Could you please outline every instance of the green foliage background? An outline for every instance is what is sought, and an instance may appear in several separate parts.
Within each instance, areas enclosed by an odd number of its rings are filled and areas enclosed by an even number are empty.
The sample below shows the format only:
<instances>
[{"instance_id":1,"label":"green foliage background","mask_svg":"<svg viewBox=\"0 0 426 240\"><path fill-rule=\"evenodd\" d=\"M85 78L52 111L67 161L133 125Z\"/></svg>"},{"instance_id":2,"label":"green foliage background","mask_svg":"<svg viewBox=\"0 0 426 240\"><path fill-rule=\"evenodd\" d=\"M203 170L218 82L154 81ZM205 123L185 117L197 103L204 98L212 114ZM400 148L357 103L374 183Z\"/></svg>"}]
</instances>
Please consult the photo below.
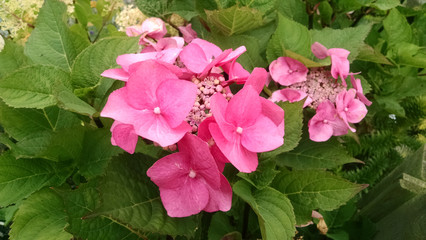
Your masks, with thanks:
<instances>
[{"instance_id":1,"label":"green foliage background","mask_svg":"<svg viewBox=\"0 0 426 240\"><path fill-rule=\"evenodd\" d=\"M4 239L155 239L299 239L387 239L391 236L401 239L426 239L425 228L418 224L426 220L425 130L426 126L426 33L426 5L417 0L304 0L157 0L135 0L136 4L145 15L160 17L168 23L176 13L194 27L200 37L210 41L225 49L244 45L248 50L238 60L249 72L255 67L264 67L280 56L292 57L311 67L329 66L331 61L315 59L310 50L311 43L319 42L328 48L344 48L350 50L351 72L361 72L365 94L373 103L365 120L357 125L356 134L333 138L323 144L308 140L306 125L313 112L302 110L302 103L279 103L285 111L285 144L277 150L261 154L258 171L249 174L239 173L229 165L224 171L234 190L232 209L226 213L204 213L186 218L169 218L160 200L158 189L146 175L146 170L158 159L170 153L140 140L135 155L130 155L110 144L110 119L99 118L99 114L110 92L122 86L119 82L99 76L106 69L116 67L115 59L118 55L138 51L138 39L126 37L114 28L112 14L104 15L90 6L90 0L76 0L75 22L71 26L66 20L66 5L56 0L46 0L39 14L34 30L24 46L8 38L0 57L0 218L5 225L0 227ZM311 210L320 211L329 230L320 233L316 227L318 220L308 227L297 227L311 221Z\"/></svg>"}]
</instances>

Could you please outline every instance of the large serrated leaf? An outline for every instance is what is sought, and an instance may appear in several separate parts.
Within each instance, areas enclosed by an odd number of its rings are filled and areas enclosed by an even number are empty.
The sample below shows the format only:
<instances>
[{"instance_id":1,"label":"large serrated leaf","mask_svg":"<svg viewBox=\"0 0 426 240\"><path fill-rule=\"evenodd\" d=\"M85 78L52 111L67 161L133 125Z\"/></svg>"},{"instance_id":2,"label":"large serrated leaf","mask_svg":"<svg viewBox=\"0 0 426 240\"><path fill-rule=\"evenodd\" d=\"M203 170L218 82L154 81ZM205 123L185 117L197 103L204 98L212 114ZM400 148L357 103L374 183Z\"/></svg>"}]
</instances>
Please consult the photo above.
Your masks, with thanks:
<instances>
[{"instance_id":1,"label":"large serrated leaf","mask_svg":"<svg viewBox=\"0 0 426 240\"><path fill-rule=\"evenodd\" d=\"M23 46L16 43L11 40L6 40L4 49L0 52L0 77L2 77L10 73L19 68L28 64L29 60L24 54L23 50L24 50Z\"/></svg>"},{"instance_id":2,"label":"large serrated leaf","mask_svg":"<svg viewBox=\"0 0 426 240\"><path fill-rule=\"evenodd\" d=\"M281 102L277 103L284 111L285 131L284 140L284 144L280 147L272 151L263 153L261 154L261 158L271 158L276 156L282 153L290 151L297 147L302 135L303 119L303 108L304 100L297 102L293 103L287 102Z\"/></svg>"},{"instance_id":3,"label":"large serrated leaf","mask_svg":"<svg viewBox=\"0 0 426 240\"><path fill-rule=\"evenodd\" d=\"M388 43L391 46L396 45L402 42L406 42L410 43L412 40L412 31L411 27L407 21L407 19L396 9L392 9L389 13L389 15L383 20L383 24L384 30L385 31Z\"/></svg>"},{"instance_id":4,"label":"large serrated leaf","mask_svg":"<svg viewBox=\"0 0 426 240\"><path fill-rule=\"evenodd\" d=\"M263 240L269 240L278 239L276 240L291 239L295 234L295 217L293 212L293 208L288 198L283 194L272 188L268 187L261 190L253 189L250 184L243 180L241 180L233 185L233 192L248 203L257 215L259 220L259 223L261 230Z\"/></svg>"},{"instance_id":5,"label":"large serrated leaf","mask_svg":"<svg viewBox=\"0 0 426 240\"><path fill-rule=\"evenodd\" d=\"M307 28L303 25L285 17L279 13L278 21L278 25L276 30L269 42L266 53L268 62L271 62L281 56L286 56L286 49L296 53L308 58L312 55L310 50L311 44L311 37Z\"/></svg>"},{"instance_id":6,"label":"large serrated leaf","mask_svg":"<svg viewBox=\"0 0 426 240\"><path fill-rule=\"evenodd\" d=\"M335 209L349 201L353 196L367 186L353 183L327 172L318 170L306 170L304 171L286 171L277 175L272 184L273 187L287 196L290 200L295 210L297 224L303 224L310 220L311 211L317 208L328 211Z\"/></svg>"},{"instance_id":7,"label":"large serrated leaf","mask_svg":"<svg viewBox=\"0 0 426 240\"><path fill-rule=\"evenodd\" d=\"M277 164L291 167L295 169L328 169L333 168L347 163L358 162L362 162L348 155L346 151L340 144L337 140L333 139L329 140L326 142L314 142L305 137L295 149L277 156L276 161L279 163Z\"/></svg>"},{"instance_id":8,"label":"large serrated leaf","mask_svg":"<svg viewBox=\"0 0 426 240\"><path fill-rule=\"evenodd\" d=\"M138 233L134 233L117 223L116 223L109 219L100 216L95 218L85 219L82 217L89 214L100 206L100 198L98 190L98 182L96 179L86 184L81 184L77 190L67 190L55 189L56 192L63 198L65 210L68 216L67 220L68 224L66 230L71 233L76 237L80 239L87 239L118 240L126 240L147 239L147 237L143 238L144 237L139 238Z\"/></svg>"},{"instance_id":9,"label":"large serrated leaf","mask_svg":"<svg viewBox=\"0 0 426 240\"><path fill-rule=\"evenodd\" d=\"M262 13L255 9L244 7L234 6L226 9L214 10L206 10L207 20L210 26L226 36L230 36L236 34L240 34L252 29L259 27L263 24Z\"/></svg>"},{"instance_id":10,"label":"large serrated leaf","mask_svg":"<svg viewBox=\"0 0 426 240\"><path fill-rule=\"evenodd\" d=\"M72 169L69 165L69 163L56 163L42 159L16 159L10 153L5 153L0 156L0 207L3 207L18 201L29 196L29 195L45 186L57 186L63 183L72 171Z\"/></svg>"},{"instance_id":11,"label":"large serrated leaf","mask_svg":"<svg viewBox=\"0 0 426 240\"><path fill-rule=\"evenodd\" d=\"M25 48L25 54L36 63L41 64L48 64L57 66L66 71L70 72L74 60L83 49L89 45L89 41L81 36L70 31L65 23L66 15L66 5L60 1L54 0L46 0L43 5L38 16L36 27L27 41Z\"/></svg>"},{"instance_id":12,"label":"large serrated leaf","mask_svg":"<svg viewBox=\"0 0 426 240\"><path fill-rule=\"evenodd\" d=\"M116 222L120 222L128 228L136 231L166 234L175 236L180 235L193 236L198 226L196 216L181 218L174 218L168 217L160 198L157 186L152 183L146 175L147 168L153 163L153 159L141 154L125 155L124 154L112 159L107 169L100 188L102 204L100 208L95 211L92 216L102 215Z\"/></svg>"},{"instance_id":13,"label":"large serrated leaf","mask_svg":"<svg viewBox=\"0 0 426 240\"><path fill-rule=\"evenodd\" d=\"M10 240L68 240L72 238L71 234L67 233L64 229L67 223L66 221L67 215L63 210L64 206L63 199L50 189L44 189L36 193L35 193L23 202L16 214L11 228L10 235Z\"/></svg>"},{"instance_id":14,"label":"large serrated leaf","mask_svg":"<svg viewBox=\"0 0 426 240\"><path fill-rule=\"evenodd\" d=\"M348 58L350 61L355 60L360 50L360 48L364 46L364 40L367 36L371 29L372 25L370 24L364 24L356 27L351 28L337 29L325 28L321 30L310 30L312 38L312 42L318 42L328 48L342 48L347 50L351 52Z\"/></svg>"},{"instance_id":15,"label":"large serrated leaf","mask_svg":"<svg viewBox=\"0 0 426 240\"><path fill-rule=\"evenodd\" d=\"M116 60L117 56L128 53L135 53L138 49L138 42L137 38L121 37L117 37L113 38L105 38L87 48L78 55L72 67L71 82L72 86L77 89L82 88L94 87L98 85L102 77L100 74L104 71L111 68L117 67Z\"/></svg>"},{"instance_id":16,"label":"large serrated leaf","mask_svg":"<svg viewBox=\"0 0 426 240\"><path fill-rule=\"evenodd\" d=\"M83 147L80 158L79 170L81 174L87 178L92 178L102 174L107 166L109 161L112 157L117 155L122 152L123 152L121 148L112 145L110 140L111 136L110 130L102 129L96 129L98 130L86 131L83 142Z\"/></svg>"}]
</instances>

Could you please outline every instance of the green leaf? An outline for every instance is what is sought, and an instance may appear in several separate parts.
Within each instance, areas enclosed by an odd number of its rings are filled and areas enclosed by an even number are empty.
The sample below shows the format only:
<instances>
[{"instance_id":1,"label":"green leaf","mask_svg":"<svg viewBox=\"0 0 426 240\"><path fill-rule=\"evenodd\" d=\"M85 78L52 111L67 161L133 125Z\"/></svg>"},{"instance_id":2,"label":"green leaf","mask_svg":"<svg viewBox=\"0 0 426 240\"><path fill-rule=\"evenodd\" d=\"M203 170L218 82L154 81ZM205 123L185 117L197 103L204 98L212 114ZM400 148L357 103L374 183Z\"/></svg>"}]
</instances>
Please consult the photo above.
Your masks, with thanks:
<instances>
[{"instance_id":1,"label":"green leaf","mask_svg":"<svg viewBox=\"0 0 426 240\"><path fill-rule=\"evenodd\" d=\"M295 217L293 212L293 208L288 198L283 194L272 188L268 187L261 190L253 189L250 184L243 180L241 180L233 185L233 189L234 193L248 203L257 215L262 235L262 239L267 240L280 239L278 240L287 239L291 239L295 234Z\"/></svg>"},{"instance_id":2,"label":"green leaf","mask_svg":"<svg viewBox=\"0 0 426 240\"><path fill-rule=\"evenodd\" d=\"M173 0L169 8L169 12L177 14L184 18L188 21L192 19L194 17L198 15L198 14L195 10L195 1L191 0Z\"/></svg>"},{"instance_id":3,"label":"green leaf","mask_svg":"<svg viewBox=\"0 0 426 240\"><path fill-rule=\"evenodd\" d=\"M363 185L360 185L352 183L344 179L334 175L328 172L316 170L307 170L303 171L299 171L283 172L277 175L273 182L272 186L289 198L295 210L297 224L303 224L310 220L311 211L317 208L328 211L335 209L344 204L356 194L367 186Z\"/></svg>"},{"instance_id":4,"label":"green leaf","mask_svg":"<svg viewBox=\"0 0 426 240\"><path fill-rule=\"evenodd\" d=\"M92 15L92 11L89 0L76 0L75 3L74 7L74 11L76 18L81 25L85 28L87 25L87 24L89 21L88 17L91 15Z\"/></svg>"},{"instance_id":5,"label":"green leaf","mask_svg":"<svg viewBox=\"0 0 426 240\"><path fill-rule=\"evenodd\" d=\"M362 162L349 156L345 149L340 145L336 139L331 139L325 142L313 142L305 136L298 146L294 150L282 154L276 157L277 164L291 167L295 169L328 169L336 167L347 163L358 162Z\"/></svg>"},{"instance_id":6,"label":"green leaf","mask_svg":"<svg viewBox=\"0 0 426 240\"><path fill-rule=\"evenodd\" d=\"M0 93L3 100L7 105L18 108L36 108L41 109L58 104L61 107L67 110L90 116L94 114L96 110L73 94L66 86L69 86L70 78L70 74L53 66L41 65L34 65L32 66L22 68L9 75L0 82Z\"/></svg>"},{"instance_id":7,"label":"green leaf","mask_svg":"<svg viewBox=\"0 0 426 240\"><path fill-rule=\"evenodd\" d=\"M23 202L16 214L10 232L10 239L13 240L29 239L36 240L67 240L72 239L73 236L65 231L64 228L68 222L66 221L67 215L63 210L64 206L63 201L56 193L49 189L44 189L34 194Z\"/></svg>"},{"instance_id":8,"label":"green leaf","mask_svg":"<svg viewBox=\"0 0 426 240\"><path fill-rule=\"evenodd\" d=\"M34 30L28 40L25 47L25 54L36 63L41 64L48 64L57 66L66 71L70 72L74 60L81 51L89 45L89 41L81 36L70 31L65 23L66 15L66 5L60 1L54 0L46 0L40 10L37 20L36 28Z\"/></svg>"},{"instance_id":9,"label":"green leaf","mask_svg":"<svg viewBox=\"0 0 426 240\"><path fill-rule=\"evenodd\" d=\"M286 56L286 49L296 53L309 58L311 55L311 37L308 30L305 26L298 23L283 16L279 13L277 30L276 30L268 44L267 51L266 51L268 62L271 62L281 56Z\"/></svg>"},{"instance_id":10,"label":"green leaf","mask_svg":"<svg viewBox=\"0 0 426 240\"><path fill-rule=\"evenodd\" d=\"M385 97L377 96L376 94L375 98L376 102L380 104L383 109L390 113L392 113L400 117L405 117L405 111L404 109L395 98L389 97Z\"/></svg>"},{"instance_id":11,"label":"green leaf","mask_svg":"<svg viewBox=\"0 0 426 240\"><path fill-rule=\"evenodd\" d=\"M135 2L137 7L146 15L149 16L159 17L161 18L167 14L168 14L168 10L170 2L170 0L159 0L155 1L147 0L136 0Z\"/></svg>"},{"instance_id":12,"label":"green leaf","mask_svg":"<svg viewBox=\"0 0 426 240\"><path fill-rule=\"evenodd\" d=\"M219 240L223 239L223 237L229 233L235 232L235 230L232 226L229 220L229 218L225 213L221 212L216 212L212 217L208 231L208 240ZM234 239L236 238L232 238L230 239Z\"/></svg>"},{"instance_id":13,"label":"green leaf","mask_svg":"<svg viewBox=\"0 0 426 240\"><path fill-rule=\"evenodd\" d=\"M401 14L400 15L399 11L395 8L390 11L388 16L383 20L383 25L386 35L389 46L397 45L398 44L402 42L406 42L410 43L412 40L412 30L410 26L405 17Z\"/></svg>"},{"instance_id":14,"label":"green leaf","mask_svg":"<svg viewBox=\"0 0 426 240\"><path fill-rule=\"evenodd\" d=\"M69 74L55 67L51 66L34 65L32 66L22 68L5 77L0 83L0 96L7 105L19 108L39 108L39 109L55 105L57 102L54 92L54 88L58 81L69 82Z\"/></svg>"},{"instance_id":15,"label":"green leaf","mask_svg":"<svg viewBox=\"0 0 426 240\"><path fill-rule=\"evenodd\" d=\"M393 59L399 64L403 65L407 65L419 68L426 68L426 51L422 48L416 45L409 43L403 42L397 45L396 45L387 52L387 56Z\"/></svg>"},{"instance_id":16,"label":"green leaf","mask_svg":"<svg viewBox=\"0 0 426 240\"><path fill-rule=\"evenodd\" d=\"M275 161L261 161L255 172L249 173L245 173L241 172L237 174L237 175L245 180L254 186L259 189L262 189L268 186L272 182L276 175L280 171L275 170L276 165Z\"/></svg>"},{"instance_id":17,"label":"green leaf","mask_svg":"<svg viewBox=\"0 0 426 240\"><path fill-rule=\"evenodd\" d=\"M111 161L106 171L102 186L100 187L102 206L96 210L94 216L101 215L116 222L122 223L126 228L144 232L149 232L172 235L180 235L193 236L197 228L196 216L184 218L174 218L168 217L160 198L157 186L152 183L146 175L147 168L155 161L144 155L139 154L129 155L125 154L115 158Z\"/></svg>"},{"instance_id":18,"label":"green leaf","mask_svg":"<svg viewBox=\"0 0 426 240\"><path fill-rule=\"evenodd\" d=\"M319 15L321 19L322 23L324 23L328 25L332 24L331 23L333 13L333 9L329 3L327 2L329 1L322 1L319 6L318 8L319 12Z\"/></svg>"},{"instance_id":19,"label":"green leaf","mask_svg":"<svg viewBox=\"0 0 426 240\"><path fill-rule=\"evenodd\" d=\"M20 203L16 203L18 204L11 205L7 207L1 208L0 209L0 221L1 219L4 223L4 225L8 226L11 222L16 211L18 210Z\"/></svg>"},{"instance_id":20,"label":"green leaf","mask_svg":"<svg viewBox=\"0 0 426 240\"><path fill-rule=\"evenodd\" d=\"M365 44L359 49L359 53L357 57L357 60L367 61L382 64L393 65L385 56L367 44Z\"/></svg>"},{"instance_id":21,"label":"green leaf","mask_svg":"<svg viewBox=\"0 0 426 240\"><path fill-rule=\"evenodd\" d=\"M117 155L122 152L122 149L111 144L111 134L109 130L103 129L96 129L98 130L86 131L82 145L83 145L82 154L81 152L79 167L80 174L88 178L92 178L95 176L101 175L104 171L112 157Z\"/></svg>"},{"instance_id":22,"label":"green leaf","mask_svg":"<svg viewBox=\"0 0 426 240\"><path fill-rule=\"evenodd\" d=\"M277 12L281 14L289 19L293 20L303 25L307 26L308 24L308 15L306 11L306 4L300 0L288 0L284 1L276 1L277 8Z\"/></svg>"},{"instance_id":23,"label":"green leaf","mask_svg":"<svg viewBox=\"0 0 426 240\"><path fill-rule=\"evenodd\" d=\"M135 53L138 49L138 38L120 37L115 37L113 38L105 38L99 41L87 48L77 57L73 66L72 65L71 82L73 87L77 89L80 88L92 88L98 86L102 77L99 75L105 70L118 67L116 60L117 56L128 53Z\"/></svg>"},{"instance_id":24,"label":"green leaf","mask_svg":"<svg viewBox=\"0 0 426 240\"><path fill-rule=\"evenodd\" d=\"M15 70L28 64L29 63L29 59L24 55L24 47L16 43L11 40L6 39L4 48L0 53L0 79L8 74L9 74Z\"/></svg>"},{"instance_id":25,"label":"green leaf","mask_svg":"<svg viewBox=\"0 0 426 240\"><path fill-rule=\"evenodd\" d=\"M7 105L0 101L0 123L6 132L15 139L19 141L35 133L49 130L56 131L56 129L69 128L80 124L80 120L74 114L56 107L50 107L42 110L34 109L8 107Z\"/></svg>"},{"instance_id":26,"label":"green leaf","mask_svg":"<svg viewBox=\"0 0 426 240\"><path fill-rule=\"evenodd\" d=\"M29 196L29 195L45 186L58 186L62 184L71 173L72 169L69 163L56 163L42 159L16 159L9 153L4 153L0 157L0 206L6 206L16 202Z\"/></svg>"},{"instance_id":27,"label":"green leaf","mask_svg":"<svg viewBox=\"0 0 426 240\"><path fill-rule=\"evenodd\" d=\"M122 239L131 240L142 239L138 237L139 233L134 233L118 223L114 222L111 220L103 217L99 217L88 219L82 218L85 216L93 212L96 208L100 207L100 198L98 190L98 181L94 180L95 181L89 181L89 183L80 185L78 189L74 190L66 190L54 189L63 199L66 212L68 216L68 225L66 226L66 230L74 235L75 238L82 239L94 239L111 240Z\"/></svg>"},{"instance_id":28,"label":"green leaf","mask_svg":"<svg viewBox=\"0 0 426 240\"><path fill-rule=\"evenodd\" d=\"M374 7L381 10L385 11L390 9L395 8L400 5L401 5L400 0L377 0L371 5Z\"/></svg>"},{"instance_id":29,"label":"green leaf","mask_svg":"<svg viewBox=\"0 0 426 240\"><path fill-rule=\"evenodd\" d=\"M234 6L226 9L216 10L206 10L207 20L209 26L223 34L229 36L236 34L240 34L255 28L259 27L263 24L262 13L255 9L244 7Z\"/></svg>"},{"instance_id":30,"label":"green leaf","mask_svg":"<svg viewBox=\"0 0 426 240\"><path fill-rule=\"evenodd\" d=\"M370 24L363 24L356 27L351 28L337 29L325 28L321 30L310 30L312 38L312 42L318 42L328 48L343 48L351 52L348 58L350 61L356 59L357 56L360 50L364 45L364 41L371 29L372 25Z\"/></svg>"}]
</instances>

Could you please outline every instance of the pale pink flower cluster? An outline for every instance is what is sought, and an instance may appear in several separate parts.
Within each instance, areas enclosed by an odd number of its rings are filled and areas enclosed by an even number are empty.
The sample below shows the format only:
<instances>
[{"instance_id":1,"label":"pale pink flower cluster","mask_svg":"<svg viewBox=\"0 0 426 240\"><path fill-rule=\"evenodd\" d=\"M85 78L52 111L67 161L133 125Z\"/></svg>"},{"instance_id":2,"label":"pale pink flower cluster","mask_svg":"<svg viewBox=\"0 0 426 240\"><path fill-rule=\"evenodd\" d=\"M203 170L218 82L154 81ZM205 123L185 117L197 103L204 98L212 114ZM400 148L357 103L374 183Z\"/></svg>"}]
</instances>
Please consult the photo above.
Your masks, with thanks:
<instances>
[{"instance_id":1,"label":"pale pink flower cluster","mask_svg":"<svg viewBox=\"0 0 426 240\"><path fill-rule=\"evenodd\" d=\"M140 26L134 26L127 29L128 36L141 36L139 43L145 47L140 53L119 55L116 60L120 68L106 70L101 76L126 81L125 86L111 93L101 115L115 120L111 128L112 136L111 142L130 153L134 153L139 136L171 150L177 144L178 151L158 160L146 173L160 189L160 196L169 216L176 217L184 217L204 211L227 211L231 208L232 192L230 184L222 174L225 163L230 163L242 172L251 172L256 170L258 163L257 153L274 150L283 144L284 128L284 111L274 103L259 96L269 75L264 68L255 68L251 74L235 61L246 50L244 46L223 51L218 46L196 37L196 33L189 27L181 28L183 37L167 37L164 22L157 18L149 18ZM233 95L228 86L232 83L245 84L241 90Z\"/></svg>"},{"instance_id":2,"label":"pale pink flower cluster","mask_svg":"<svg viewBox=\"0 0 426 240\"><path fill-rule=\"evenodd\" d=\"M355 132L355 128L351 125L359 122L364 118L367 113L367 107L372 103L364 96L360 79L356 79L353 73L349 72L350 67L348 57L350 52L344 49L338 48L334 48L328 49L316 41L312 46L312 51L316 57L322 59L327 57L331 57L331 71L324 68L312 68L310 70L300 62L294 59L287 57L281 57L271 63L270 68L270 74L273 80L281 85L286 87L273 93L270 100L275 102L282 101L296 102L305 99L304 107L308 106L315 109L316 113L308 123L310 139L319 142L326 141L332 136L338 136L347 134L348 130ZM350 75L353 88L347 89L346 78ZM339 77L341 81L337 81Z\"/></svg>"}]
</instances>

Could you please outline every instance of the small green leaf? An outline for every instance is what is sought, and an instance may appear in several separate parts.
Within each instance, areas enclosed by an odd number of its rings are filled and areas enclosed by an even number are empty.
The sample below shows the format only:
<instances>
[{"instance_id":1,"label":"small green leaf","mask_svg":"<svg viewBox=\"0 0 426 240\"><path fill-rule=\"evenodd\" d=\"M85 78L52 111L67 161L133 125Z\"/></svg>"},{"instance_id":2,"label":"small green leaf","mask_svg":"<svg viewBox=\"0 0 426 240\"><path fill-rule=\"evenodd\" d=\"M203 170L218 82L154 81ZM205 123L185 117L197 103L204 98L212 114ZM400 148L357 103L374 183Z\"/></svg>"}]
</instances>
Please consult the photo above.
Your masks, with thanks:
<instances>
[{"instance_id":1,"label":"small green leaf","mask_svg":"<svg viewBox=\"0 0 426 240\"><path fill-rule=\"evenodd\" d=\"M43 5L38 16L36 27L29 38L25 46L25 54L36 63L41 64L48 64L56 66L66 71L71 72L71 68L74 60L81 51L89 45L89 41L81 36L70 31L65 23L66 15L66 5L60 1L54 0L46 0Z\"/></svg>"},{"instance_id":2,"label":"small green leaf","mask_svg":"<svg viewBox=\"0 0 426 240\"><path fill-rule=\"evenodd\" d=\"M275 161L261 161L258 167L255 172L249 173L245 173L241 172L237 174L237 175L245 180L254 186L259 189L262 189L268 186L272 182L276 175L279 171L275 170L276 165Z\"/></svg>"},{"instance_id":3,"label":"small green leaf","mask_svg":"<svg viewBox=\"0 0 426 240\"><path fill-rule=\"evenodd\" d=\"M359 49L359 53L357 57L357 60L367 61L382 64L393 65L385 56L370 46L366 44L365 44Z\"/></svg>"},{"instance_id":4,"label":"small green leaf","mask_svg":"<svg viewBox=\"0 0 426 240\"><path fill-rule=\"evenodd\" d=\"M69 89L62 85L57 85L53 91L56 98L58 102L57 105L62 108L66 110L84 115L91 116L96 113L96 110L91 106L90 105L79 98L71 91Z\"/></svg>"},{"instance_id":5,"label":"small green leaf","mask_svg":"<svg viewBox=\"0 0 426 240\"><path fill-rule=\"evenodd\" d=\"M11 73L15 70L26 65L30 62L28 58L24 55L24 47L16 43L11 40L6 39L4 48L0 53L0 78L6 76L6 75Z\"/></svg>"},{"instance_id":6,"label":"small green leaf","mask_svg":"<svg viewBox=\"0 0 426 240\"><path fill-rule=\"evenodd\" d=\"M295 234L295 217L293 212L293 208L288 198L283 194L272 188L268 187L261 190L253 189L250 184L243 180L241 180L233 185L233 192L247 202L258 216L259 223L261 230L263 240L284 239L291 239Z\"/></svg>"},{"instance_id":7,"label":"small green leaf","mask_svg":"<svg viewBox=\"0 0 426 240\"><path fill-rule=\"evenodd\" d=\"M240 34L252 29L255 29L263 24L262 14L260 11L246 7L234 6L226 9L216 10L206 10L207 20L210 26L226 36L230 36L236 34Z\"/></svg>"},{"instance_id":8,"label":"small green leaf","mask_svg":"<svg viewBox=\"0 0 426 240\"><path fill-rule=\"evenodd\" d=\"M397 45L398 44L402 42L406 42L410 43L412 40L412 30L410 26L405 17L401 14L400 15L399 11L395 8L390 11L388 16L383 20L383 25L386 35L389 46Z\"/></svg>"},{"instance_id":9,"label":"small green leaf","mask_svg":"<svg viewBox=\"0 0 426 240\"><path fill-rule=\"evenodd\" d=\"M358 162L362 162L349 156L345 149L340 145L336 139L331 139L325 142L314 142L309 139L305 136L298 146L294 150L282 154L276 157L277 164L291 167L295 169L328 169L336 167L347 163Z\"/></svg>"},{"instance_id":10,"label":"small green leaf","mask_svg":"<svg viewBox=\"0 0 426 240\"><path fill-rule=\"evenodd\" d=\"M29 239L36 240L67 240L72 239L73 236L65 231L67 215L63 210L64 206L63 199L50 189L44 189L36 193L35 193L23 202L16 214L10 232L10 239L13 240Z\"/></svg>"},{"instance_id":11,"label":"small green leaf","mask_svg":"<svg viewBox=\"0 0 426 240\"><path fill-rule=\"evenodd\" d=\"M374 7L383 11L389 10L390 9L396 8L396 7L401 5L400 0L377 0L371 5Z\"/></svg>"},{"instance_id":12,"label":"small green leaf","mask_svg":"<svg viewBox=\"0 0 426 240\"><path fill-rule=\"evenodd\" d=\"M118 156L111 161L106 171L103 183L100 187L102 205L96 212L88 217L101 215L116 222L120 222L127 228L137 231L158 233L172 235L174 236L179 235L193 236L197 228L196 216L181 218L172 218L168 216L162 204L159 194L157 186L152 183L146 175L147 168L155 161L152 159L142 154L126 155Z\"/></svg>"},{"instance_id":13,"label":"small green leaf","mask_svg":"<svg viewBox=\"0 0 426 240\"><path fill-rule=\"evenodd\" d=\"M272 151L263 153L261 154L261 158L271 158L280 154L286 152L293 150L298 144L300 140L302 135L303 117L303 108L304 100L294 103L286 102L281 102L277 103L284 111L285 134L284 137L284 144L280 147Z\"/></svg>"},{"instance_id":14,"label":"small green leaf","mask_svg":"<svg viewBox=\"0 0 426 240\"><path fill-rule=\"evenodd\" d=\"M71 81L72 84L75 89L82 88L92 88L98 86L102 77L100 74L107 69L118 67L116 60L117 56L128 53L135 53L138 49L137 38L121 37L115 37L113 38L105 38L87 48L82 52L79 55L76 59L74 65L72 66Z\"/></svg>"},{"instance_id":15,"label":"small green leaf","mask_svg":"<svg viewBox=\"0 0 426 240\"><path fill-rule=\"evenodd\" d=\"M306 11L306 5L303 1L299 0L287 0L285 1L276 1L277 12L282 15L286 17L303 25L307 26L308 24L308 15Z\"/></svg>"},{"instance_id":16,"label":"small green leaf","mask_svg":"<svg viewBox=\"0 0 426 240\"><path fill-rule=\"evenodd\" d=\"M277 30L276 30L268 44L267 51L266 51L268 62L271 62L281 56L286 56L286 49L296 53L309 58L311 55L311 37L308 30L305 26L298 23L279 14Z\"/></svg>"},{"instance_id":17,"label":"small green leaf","mask_svg":"<svg viewBox=\"0 0 426 240\"><path fill-rule=\"evenodd\" d=\"M0 208L16 202L29 196L29 195L45 186L57 186L62 184L73 170L69 165L69 163L54 163L54 162L42 159L17 159L9 153L3 153L0 157Z\"/></svg>"},{"instance_id":18,"label":"small green leaf","mask_svg":"<svg viewBox=\"0 0 426 240\"><path fill-rule=\"evenodd\" d=\"M356 27L351 28L337 29L325 28L321 30L310 30L312 38L312 42L318 42L328 48L342 48L347 50L351 52L348 58L350 61L356 59L357 56L360 50L364 45L364 41L371 29L372 25L370 24L363 24Z\"/></svg>"},{"instance_id":19,"label":"small green leaf","mask_svg":"<svg viewBox=\"0 0 426 240\"><path fill-rule=\"evenodd\" d=\"M83 146L82 152L80 158L79 170L81 174L87 178L92 178L95 176L101 175L104 171L112 157L117 155L122 152L122 149L111 144L111 134L109 130L103 129L96 129L98 130L87 131L85 134L84 139L82 144Z\"/></svg>"},{"instance_id":20,"label":"small green leaf","mask_svg":"<svg viewBox=\"0 0 426 240\"><path fill-rule=\"evenodd\" d=\"M316 170L306 170L304 171L287 171L277 175L273 182L272 186L289 198L295 210L297 224L304 224L310 219L311 211L317 208L328 211L335 209L344 204L356 194L367 186L363 185L360 185L352 183L344 179L334 175L328 172Z\"/></svg>"}]
</instances>

